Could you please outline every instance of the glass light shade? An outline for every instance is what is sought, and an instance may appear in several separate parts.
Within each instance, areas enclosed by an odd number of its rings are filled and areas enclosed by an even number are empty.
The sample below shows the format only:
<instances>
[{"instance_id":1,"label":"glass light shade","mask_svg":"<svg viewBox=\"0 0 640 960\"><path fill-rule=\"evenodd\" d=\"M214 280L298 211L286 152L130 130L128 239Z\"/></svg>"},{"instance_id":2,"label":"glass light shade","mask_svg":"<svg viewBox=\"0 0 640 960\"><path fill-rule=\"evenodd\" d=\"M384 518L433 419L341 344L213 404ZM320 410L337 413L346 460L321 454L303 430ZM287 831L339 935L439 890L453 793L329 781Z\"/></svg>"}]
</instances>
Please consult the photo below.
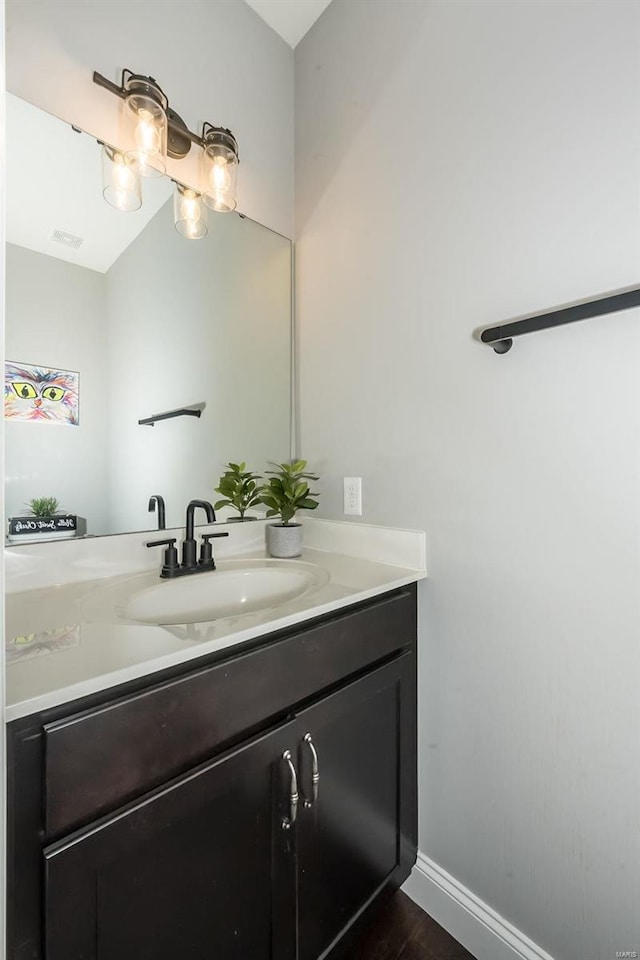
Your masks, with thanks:
<instances>
[{"instance_id":1,"label":"glass light shade","mask_svg":"<svg viewBox=\"0 0 640 960\"><path fill-rule=\"evenodd\" d=\"M238 158L237 144L230 131L222 128L210 128L205 134L201 165L201 178L203 198L206 205L213 210L219 212L231 212L237 207L237 182Z\"/></svg>"},{"instance_id":2,"label":"glass light shade","mask_svg":"<svg viewBox=\"0 0 640 960\"><path fill-rule=\"evenodd\" d=\"M142 203L140 178L134 169L125 163L124 155L110 146L104 145L102 151L103 193L104 199L112 206L121 211L134 211L140 209Z\"/></svg>"},{"instance_id":3,"label":"glass light shade","mask_svg":"<svg viewBox=\"0 0 640 960\"><path fill-rule=\"evenodd\" d=\"M166 171L167 141L167 99L159 87L148 78L133 76L128 78L125 84L127 92L122 109L123 142L127 145L125 156L126 163L142 177L159 177L164 175Z\"/></svg>"},{"instance_id":4,"label":"glass light shade","mask_svg":"<svg viewBox=\"0 0 640 960\"><path fill-rule=\"evenodd\" d=\"M174 198L174 219L176 230L183 236L189 239L200 239L206 236L208 232L206 217L206 209L203 204L201 195L189 188L176 183Z\"/></svg>"}]
</instances>

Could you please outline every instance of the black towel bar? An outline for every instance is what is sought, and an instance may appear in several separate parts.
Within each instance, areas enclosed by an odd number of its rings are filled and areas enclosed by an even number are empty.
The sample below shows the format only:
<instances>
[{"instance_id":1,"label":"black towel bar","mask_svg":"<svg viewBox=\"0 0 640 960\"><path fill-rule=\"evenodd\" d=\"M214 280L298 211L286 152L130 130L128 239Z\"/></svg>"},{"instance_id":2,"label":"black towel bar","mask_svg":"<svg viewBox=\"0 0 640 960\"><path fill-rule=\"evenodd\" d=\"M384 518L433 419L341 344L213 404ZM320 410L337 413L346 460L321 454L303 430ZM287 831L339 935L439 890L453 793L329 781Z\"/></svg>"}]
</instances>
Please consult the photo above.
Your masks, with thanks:
<instances>
[{"instance_id":1,"label":"black towel bar","mask_svg":"<svg viewBox=\"0 0 640 960\"><path fill-rule=\"evenodd\" d=\"M634 287L581 302L541 314L506 323L495 327L484 329L480 336L481 341L493 347L495 353L504 354L511 349L514 337L570 323L640 306L640 287Z\"/></svg>"},{"instance_id":2,"label":"black towel bar","mask_svg":"<svg viewBox=\"0 0 640 960\"><path fill-rule=\"evenodd\" d=\"M153 426L156 422L181 416L188 416L200 418L207 402L201 402L201 403L191 405L188 407L179 408L168 411L143 419L138 420L138 425L148 425Z\"/></svg>"}]
</instances>

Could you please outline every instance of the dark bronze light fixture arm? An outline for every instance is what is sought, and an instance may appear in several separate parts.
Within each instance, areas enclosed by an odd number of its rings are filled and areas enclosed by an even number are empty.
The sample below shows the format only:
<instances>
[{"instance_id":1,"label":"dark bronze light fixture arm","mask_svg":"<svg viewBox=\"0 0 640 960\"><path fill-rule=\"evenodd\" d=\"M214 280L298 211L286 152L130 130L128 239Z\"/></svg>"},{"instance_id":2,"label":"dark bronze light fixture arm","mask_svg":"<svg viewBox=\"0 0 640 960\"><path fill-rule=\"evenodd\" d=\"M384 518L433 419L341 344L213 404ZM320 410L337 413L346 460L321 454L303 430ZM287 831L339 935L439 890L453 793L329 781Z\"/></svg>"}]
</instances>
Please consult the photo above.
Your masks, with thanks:
<instances>
[{"instance_id":1,"label":"dark bronze light fixture arm","mask_svg":"<svg viewBox=\"0 0 640 960\"><path fill-rule=\"evenodd\" d=\"M118 85L109 80L98 72L94 70L93 77L93 82L109 91L122 99L125 99L126 93L123 87Z\"/></svg>"}]
</instances>

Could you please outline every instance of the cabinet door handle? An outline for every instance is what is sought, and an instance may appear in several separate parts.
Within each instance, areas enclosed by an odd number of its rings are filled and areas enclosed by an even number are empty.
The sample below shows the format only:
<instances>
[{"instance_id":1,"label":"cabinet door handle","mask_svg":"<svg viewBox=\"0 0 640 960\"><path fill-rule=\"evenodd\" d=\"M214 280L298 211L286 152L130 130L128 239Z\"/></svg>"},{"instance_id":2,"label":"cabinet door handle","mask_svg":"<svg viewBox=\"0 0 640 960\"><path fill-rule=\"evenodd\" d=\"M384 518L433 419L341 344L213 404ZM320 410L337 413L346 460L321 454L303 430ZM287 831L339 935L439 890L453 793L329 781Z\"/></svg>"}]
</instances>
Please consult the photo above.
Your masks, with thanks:
<instances>
[{"instance_id":1,"label":"cabinet door handle","mask_svg":"<svg viewBox=\"0 0 640 960\"><path fill-rule=\"evenodd\" d=\"M318 755L310 733L307 732L303 738L303 743L307 745L311 752L312 762L312 800L306 799L304 804L306 808L310 808L313 804L317 802L318 797L320 776L319 772Z\"/></svg>"},{"instance_id":2,"label":"cabinet door handle","mask_svg":"<svg viewBox=\"0 0 640 960\"><path fill-rule=\"evenodd\" d=\"M296 820L298 800L299 799L297 777L296 771L292 759L292 754L288 749L283 752L282 758L288 765L290 773L290 785L289 794L290 816L282 819L281 825L283 829L288 830L293 826Z\"/></svg>"}]
</instances>

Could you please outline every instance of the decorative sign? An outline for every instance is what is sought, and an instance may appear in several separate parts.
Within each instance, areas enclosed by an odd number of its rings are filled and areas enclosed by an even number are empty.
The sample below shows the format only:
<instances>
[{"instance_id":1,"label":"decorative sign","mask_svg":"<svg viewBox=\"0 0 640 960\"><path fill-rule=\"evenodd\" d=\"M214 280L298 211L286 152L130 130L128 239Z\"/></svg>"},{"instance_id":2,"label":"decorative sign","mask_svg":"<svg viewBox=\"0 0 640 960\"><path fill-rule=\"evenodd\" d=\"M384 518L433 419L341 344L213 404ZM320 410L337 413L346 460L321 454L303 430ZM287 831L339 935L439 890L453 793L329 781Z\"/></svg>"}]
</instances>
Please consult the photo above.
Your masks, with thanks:
<instances>
[{"instance_id":1,"label":"decorative sign","mask_svg":"<svg viewBox=\"0 0 640 960\"><path fill-rule=\"evenodd\" d=\"M34 516L9 518L9 534L12 538L16 536L62 532L77 531L77 517L73 515L55 515L57 516L39 518Z\"/></svg>"},{"instance_id":2,"label":"decorative sign","mask_svg":"<svg viewBox=\"0 0 640 960\"><path fill-rule=\"evenodd\" d=\"M6 420L34 421L62 425L79 425L78 407L79 399L79 374L75 372L12 362L5 362L4 415Z\"/></svg>"}]
</instances>

